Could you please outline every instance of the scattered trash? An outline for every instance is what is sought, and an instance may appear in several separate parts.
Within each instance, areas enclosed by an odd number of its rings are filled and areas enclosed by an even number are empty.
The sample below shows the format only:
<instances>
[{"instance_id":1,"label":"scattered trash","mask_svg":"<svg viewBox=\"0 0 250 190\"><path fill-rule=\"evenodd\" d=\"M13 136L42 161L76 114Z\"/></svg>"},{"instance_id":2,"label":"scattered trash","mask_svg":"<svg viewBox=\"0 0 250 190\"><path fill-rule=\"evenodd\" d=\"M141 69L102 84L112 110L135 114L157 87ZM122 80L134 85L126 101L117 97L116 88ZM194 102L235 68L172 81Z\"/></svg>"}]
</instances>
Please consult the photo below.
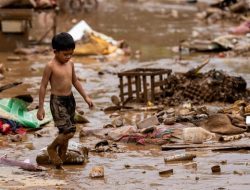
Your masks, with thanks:
<instances>
[{"instance_id":1,"label":"scattered trash","mask_svg":"<svg viewBox=\"0 0 250 190\"><path fill-rule=\"evenodd\" d=\"M230 30L228 31L232 34L239 35L244 35L250 32L250 21L246 21L242 23L238 26L233 28L228 29Z\"/></svg>"},{"instance_id":2,"label":"scattered trash","mask_svg":"<svg viewBox=\"0 0 250 190\"><path fill-rule=\"evenodd\" d=\"M216 138L216 134L214 133L212 133L206 130L201 127L188 127L183 129L183 140L186 142L190 142L196 144L201 144L205 141L209 141Z\"/></svg>"},{"instance_id":3,"label":"scattered trash","mask_svg":"<svg viewBox=\"0 0 250 190\"><path fill-rule=\"evenodd\" d=\"M109 132L108 131L108 136L112 139L116 141L123 137L125 135L127 135L133 133L137 131L137 127L128 125L129 126L124 126L113 130Z\"/></svg>"},{"instance_id":4,"label":"scattered trash","mask_svg":"<svg viewBox=\"0 0 250 190\"><path fill-rule=\"evenodd\" d=\"M229 116L230 115L222 114L212 114L214 115L210 115L208 119L204 123L203 128L204 128L209 131L215 133L223 135L230 135L239 134L243 133L247 131L247 127L239 127L235 125L233 125L231 120Z\"/></svg>"},{"instance_id":5,"label":"scattered trash","mask_svg":"<svg viewBox=\"0 0 250 190\"><path fill-rule=\"evenodd\" d=\"M244 174L244 172L243 171L239 171L235 170L234 169L233 174L237 175L241 175L240 176Z\"/></svg>"},{"instance_id":6,"label":"scattered trash","mask_svg":"<svg viewBox=\"0 0 250 190\"><path fill-rule=\"evenodd\" d=\"M120 153L124 152L125 151L118 147L119 146L115 143L110 143L106 140L105 140L98 142L95 146L95 148L90 151L95 152L105 152Z\"/></svg>"},{"instance_id":7,"label":"scattered trash","mask_svg":"<svg viewBox=\"0 0 250 190\"><path fill-rule=\"evenodd\" d=\"M34 164L25 162L19 161L8 159L7 160L7 155L3 155L5 156L0 157L0 163L6 165L13 166L17 166L24 170L31 171L44 171L47 169L41 166L35 165Z\"/></svg>"},{"instance_id":8,"label":"scattered trash","mask_svg":"<svg viewBox=\"0 0 250 190\"><path fill-rule=\"evenodd\" d=\"M70 33L76 42L77 42L78 46L76 46L76 48L74 52L75 55L110 55L108 54L124 55L128 53L123 48L125 42L123 41L117 41L103 34L99 33L95 31L83 20L79 22L73 27L73 28L68 31L69 35Z\"/></svg>"},{"instance_id":9,"label":"scattered trash","mask_svg":"<svg viewBox=\"0 0 250 190\"><path fill-rule=\"evenodd\" d=\"M250 126L250 116L246 116L246 122L247 126Z\"/></svg>"},{"instance_id":10,"label":"scattered trash","mask_svg":"<svg viewBox=\"0 0 250 190\"><path fill-rule=\"evenodd\" d=\"M238 134L240 135L235 135L225 136L221 136L219 139L219 141L226 142L224 141L229 141L238 140L247 136L244 134Z\"/></svg>"},{"instance_id":11,"label":"scattered trash","mask_svg":"<svg viewBox=\"0 0 250 190\"><path fill-rule=\"evenodd\" d=\"M41 121L36 118L37 109L30 111L27 110L28 103L20 99L16 98L2 98L4 99L0 99L0 114L2 118L15 121L19 123L24 127L37 128L51 121L52 119L52 117L49 106L47 105L45 105L46 115L45 113L45 118Z\"/></svg>"}]
</instances>

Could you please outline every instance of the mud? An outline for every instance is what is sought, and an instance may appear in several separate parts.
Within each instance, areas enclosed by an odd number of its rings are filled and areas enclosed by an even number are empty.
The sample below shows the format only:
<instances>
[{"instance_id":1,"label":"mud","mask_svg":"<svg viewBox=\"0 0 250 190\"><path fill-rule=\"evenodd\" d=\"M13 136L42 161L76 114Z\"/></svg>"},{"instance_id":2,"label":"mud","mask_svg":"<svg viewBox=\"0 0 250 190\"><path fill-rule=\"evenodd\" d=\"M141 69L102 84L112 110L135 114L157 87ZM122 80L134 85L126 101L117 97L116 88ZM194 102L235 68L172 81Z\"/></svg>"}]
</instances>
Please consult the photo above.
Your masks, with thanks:
<instances>
[{"instance_id":1,"label":"mud","mask_svg":"<svg viewBox=\"0 0 250 190\"><path fill-rule=\"evenodd\" d=\"M80 128L86 127L100 129L106 124L110 122L109 114L105 114L102 109L111 105L110 96L119 94L118 84L119 80L115 73L129 69L143 66L165 68L180 72L185 72L198 66L209 55L205 54L182 54L182 60L179 60L180 56L172 51L173 46L177 46L180 40L191 37L193 30L201 31L212 37L227 31L227 26L233 25L232 23L218 22L213 25L207 25L195 19L196 8L192 5L174 4L167 5L164 1L121 1L103 0L96 11L86 14L59 15L57 31L70 30L73 19L83 19L95 30L111 36L116 40L124 39L130 44L133 50L140 50L142 53L140 58L121 58L105 61L101 59L78 57L74 57L77 74L94 100L96 106L95 110L90 110L78 93L74 91L78 109L83 110L90 123L84 125L78 124L76 134L72 140L83 144L88 147L93 148L100 139L93 136L78 139ZM128 189L205 189L248 189L250 184L249 152L214 152L208 151L194 152L197 156L193 162L166 164L163 158L173 153L161 151L159 146L143 146L118 143L125 152L117 153L89 153L89 162L81 166L66 166L64 171L51 170L39 173L32 173L15 168L0 165L0 189ZM33 106L38 105L38 90L44 64L53 56L52 52L45 54L20 55L20 60L9 62L8 57L13 55L12 51L8 53L0 53L0 62L5 66L4 79L0 81L1 85L20 80L23 84L11 89L1 92L0 97L12 97L23 94L30 93L34 99ZM23 142L33 142L34 149L30 150L22 143L8 143L1 147L0 155L7 154L9 158L21 160L30 159L33 164L40 149L48 145L55 138L56 130L52 122L44 127L49 132L41 138L34 137L34 132L29 132ZM216 69L224 71L231 75L242 76L249 85L250 79L249 61L247 57L221 58L216 54L209 54L212 58L204 70ZM31 33L32 38L39 38L51 23L48 13L41 15ZM151 113L122 112L121 115L129 119L129 124L133 124ZM93 167L99 165L104 166L104 177L99 179L90 179L89 173ZM218 174L212 174L211 167L215 165L220 165L222 171ZM173 168L173 175L167 176L160 176L159 171L169 170ZM49 89L45 100L49 102ZM43 25L44 30L39 29L38 25ZM49 42L51 34L45 39ZM0 137L4 142L6 137ZM104 75L98 75L101 71ZM183 151L176 151L177 154Z\"/></svg>"}]
</instances>

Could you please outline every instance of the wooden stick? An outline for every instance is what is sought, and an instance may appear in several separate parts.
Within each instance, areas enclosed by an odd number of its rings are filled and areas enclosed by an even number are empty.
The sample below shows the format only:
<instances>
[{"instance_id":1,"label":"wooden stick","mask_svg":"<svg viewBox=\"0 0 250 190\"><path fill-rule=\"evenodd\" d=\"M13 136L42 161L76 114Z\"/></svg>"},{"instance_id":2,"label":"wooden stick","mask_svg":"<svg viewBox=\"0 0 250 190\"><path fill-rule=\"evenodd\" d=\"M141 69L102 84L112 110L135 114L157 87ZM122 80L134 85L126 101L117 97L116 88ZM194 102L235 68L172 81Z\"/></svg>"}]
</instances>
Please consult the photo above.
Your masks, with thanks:
<instances>
[{"instance_id":1,"label":"wooden stick","mask_svg":"<svg viewBox=\"0 0 250 190\"><path fill-rule=\"evenodd\" d=\"M20 84L22 84L22 82L14 82L6 85L4 85L0 87L0 92L1 92L8 89L16 86Z\"/></svg>"},{"instance_id":2,"label":"wooden stick","mask_svg":"<svg viewBox=\"0 0 250 190\"><path fill-rule=\"evenodd\" d=\"M235 144L231 144L225 143L227 144L221 144L218 143L214 144L182 144L164 145L160 148L164 151L172 150L187 149L193 148L195 149L208 148L214 150L214 151L219 150L239 150L241 149L250 150L250 145L242 144L237 145Z\"/></svg>"}]
</instances>

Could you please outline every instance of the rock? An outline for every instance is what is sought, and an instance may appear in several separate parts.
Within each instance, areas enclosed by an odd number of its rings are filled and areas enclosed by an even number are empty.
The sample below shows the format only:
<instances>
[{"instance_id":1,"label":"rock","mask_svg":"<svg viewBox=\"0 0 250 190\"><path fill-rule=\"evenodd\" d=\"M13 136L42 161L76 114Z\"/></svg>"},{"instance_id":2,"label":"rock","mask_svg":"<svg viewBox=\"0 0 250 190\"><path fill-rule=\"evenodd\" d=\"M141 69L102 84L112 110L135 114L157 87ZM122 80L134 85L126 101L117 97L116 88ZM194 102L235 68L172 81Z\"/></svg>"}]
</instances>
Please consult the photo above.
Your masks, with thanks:
<instances>
[{"instance_id":1,"label":"rock","mask_svg":"<svg viewBox=\"0 0 250 190\"><path fill-rule=\"evenodd\" d=\"M109 144L110 143L106 140L101 140L103 141L99 141L97 144L96 142L95 149L101 146L108 146Z\"/></svg>"},{"instance_id":2,"label":"rock","mask_svg":"<svg viewBox=\"0 0 250 190\"><path fill-rule=\"evenodd\" d=\"M31 142L27 142L29 143L25 143L25 147L29 149L30 150L34 150L35 148L33 143Z\"/></svg>"},{"instance_id":3,"label":"rock","mask_svg":"<svg viewBox=\"0 0 250 190\"><path fill-rule=\"evenodd\" d=\"M137 127L140 129L150 127L156 125L160 124L159 123L158 118L156 116L152 116L144 120L139 122L138 124L137 122Z\"/></svg>"},{"instance_id":4,"label":"rock","mask_svg":"<svg viewBox=\"0 0 250 190\"><path fill-rule=\"evenodd\" d=\"M168 169L170 170L164 170L159 172L159 175L163 177L170 177L168 176L173 175L173 169Z\"/></svg>"},{"instance_id":5,"label":"rock","mask_svg":"<svg viewBox=\"0 0 250 190\"><path fill-rule=\"evenodd\" d=\"M74 118L75 122L78 123L84 124L85 123L89 123L89 120L87 119L82 115L80 113L76 112Z\"/></svg>"},{"instance_id":6,"label":"rock","mask_svg":"<svg viewBox=\"0 0 250 190\"><path fill-rule=\"evenodd\" d=\"M21 142L22 140L22 136L19 134L15 134L17 135L9 135L9 138L11 142Z\"/></svg>"},{"instance_id":7,"label":"rock","mask_svg":"<svg viewBox=\"0 0 250 190\"><path fill-rule=\"evenodd\" d=\"M174 114L175 113L175 109L173 108L168 108L170 109L166 110L166 113L169 114Z\"/></svg>"},{"instance_id":8,"label":"rock","mask_svg":"<svg viewBox=\"0 0 250 190\"><path fill-rule=\"evenodd\" d=\"M212 173L220 173L221 171L221 169L219 165L216 165L211 167Z\"/></svg>"},{"instance_id":9,"label":"rock","mask_svg":"<svg viewBox=\"0 0 250 190\"><path fill-rule=\"evenodd\" d=\"M104 177L104 167L102 166L94 166L91 170L89 174L90 177L93 178L100 178Z\"/></svg>"},{"instance_id":10,"label":"rock","mask_svg":"<svg viewBox=\"0 0 250 190\"><path fill-rule=\"evenodd\" d=\"M102 127L105 128L115 128L117 127L111 124L106 124Z\"/></svg>"},{"instance_id":11,"label":"rock","mask_svg":"<svg viewBox=\"0 0 250 190\"><path fill-rule=\"evenodd\" d=\"M124 125L124 119L120 116L113 119L115 120L112 121L112 125L117 126L115 127L120 127Z\"/></svg>"},{"instance_id":12,"label":"rock","mask_svg":"<svg viewBox=\"0 0 250 190\"><path fill-rule=\"evenodd\" d=\"M162 122L166 125L171 125L175 124L176 120L176 118L175 117L172 117L168 118L164 118L166 119Z\"/></svg>"},{"instance_id":13,"label":"rock","mask_svg":"<svg viewBox=\"0 0 250 190\"><path fill-rule=\"evenodd\" d=\"M120 106L121 102L118 96L113 95L112 97L111 95L111 101L114 105L119 106Z\"/></svg>"}]
</instances>

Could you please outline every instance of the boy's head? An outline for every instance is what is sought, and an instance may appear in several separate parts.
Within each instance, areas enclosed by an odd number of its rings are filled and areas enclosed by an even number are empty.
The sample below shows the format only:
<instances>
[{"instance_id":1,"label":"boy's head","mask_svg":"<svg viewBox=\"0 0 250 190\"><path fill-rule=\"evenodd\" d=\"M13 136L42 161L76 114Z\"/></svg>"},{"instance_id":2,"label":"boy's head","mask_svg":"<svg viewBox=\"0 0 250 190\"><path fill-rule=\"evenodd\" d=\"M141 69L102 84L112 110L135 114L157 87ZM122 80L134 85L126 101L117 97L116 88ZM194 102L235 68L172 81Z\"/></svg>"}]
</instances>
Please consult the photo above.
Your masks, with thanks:
<instances>
[{"instance_id":1,"label":"boy's head","mask_svg":"<svg viewBox=\"0 0 250 190\"><path fill-rule=\"evenodd\" d=\"M54 36L52 40L52 48L56 51L57 51L74 50L75 48L75 43L73 38L69 33L64 32L60 33Z\"/></svg>"}]
</instances>

